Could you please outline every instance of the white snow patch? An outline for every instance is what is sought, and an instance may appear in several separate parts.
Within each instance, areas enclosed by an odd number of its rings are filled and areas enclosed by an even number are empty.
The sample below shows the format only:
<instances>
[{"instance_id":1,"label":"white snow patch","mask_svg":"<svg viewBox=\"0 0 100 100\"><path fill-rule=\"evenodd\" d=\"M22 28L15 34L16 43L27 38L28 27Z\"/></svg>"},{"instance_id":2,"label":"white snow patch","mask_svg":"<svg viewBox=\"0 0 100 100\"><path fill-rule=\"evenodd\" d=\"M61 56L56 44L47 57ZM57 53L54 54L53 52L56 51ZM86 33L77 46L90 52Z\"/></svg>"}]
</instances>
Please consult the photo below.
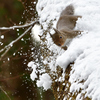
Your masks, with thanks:
<instances>
[{"instance_id":1,"label":"white snow patch","mask_svg":"<svg viewBox=\"0 0 100 100\"><path fill-rule=\"evenodd\" d=\"M36 39L36 41L40 41L40 37L39 36L41 32L41 28L40 25L36 25L38 24L34 25L33 29L32 27L32 33L31 31L33 39Z\"/></svg>"},{"instance_id":2,"label":"white snow patch","mask_svg":"<svg viewBox=\"0 0 100 100\"><path fill-rule=\"evenodd\" d=\"M37 73L36 75L37 71L36 69L37 67L34 63L33 61L32 61L28 63L28 67L31 67L33 70L31 74L30 75L30 76L33 81L37 78Z\"/></svg>"},{"instance_id":3,"label":"white snow patch","mask_svg":"<svg viewBox=\"0 0 100 100\"><path fill-rule=\"evenodd\" d=\"M47 89L51 88L51 84L52 82L50 77L46 72L44 75L43 73L40 77L40 80L37 81L37 85L38 87L42 87L43 86L46 91Z\"/></svg>"}]
</instances>

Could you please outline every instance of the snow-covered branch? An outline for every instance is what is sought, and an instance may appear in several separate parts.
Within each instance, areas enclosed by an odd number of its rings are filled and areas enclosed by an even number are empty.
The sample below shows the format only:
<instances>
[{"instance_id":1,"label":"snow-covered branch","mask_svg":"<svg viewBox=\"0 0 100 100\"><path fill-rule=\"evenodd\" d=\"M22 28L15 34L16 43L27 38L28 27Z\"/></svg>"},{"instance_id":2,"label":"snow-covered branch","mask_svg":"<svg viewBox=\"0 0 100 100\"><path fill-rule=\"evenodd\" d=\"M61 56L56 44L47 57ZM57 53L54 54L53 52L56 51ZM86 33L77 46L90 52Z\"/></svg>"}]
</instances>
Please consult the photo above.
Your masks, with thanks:
<instances>
[{"instance_id":1,"label":"snow-covered branch","mask_svg":"<svg viewBox=\"0 0 100 100\"><path fill-rule=\"evenodd\" d=\"M26 33L27 35L27 33L32 27L36 22L37 24L36 20L32 25L31 23L31 27L29 24L30 27L21 35L16 39L10 43L2 49L1 48L0 53L4 51L6 51L1 55L0 59L0 61L11 48L14 44L15 43L21 39ZM24 25L23 24L23 26L24 26ZM6 29L7 29L7 28L6 27Z\"/></svg>"},{"instance_id":2,"label":"snow-covered branch","mask_svg":"<svg viewBox=\"0 0 100 100\"><path fill-rule=\"evenodd\" d=\"M16 29L23 28L27 27L32 26L37 23L39 23L39 21L32 21L32 22L24 24L24 25L13 26L9 27L0 27L0 30L12 30Z\"/></svg>"}]
</instances>

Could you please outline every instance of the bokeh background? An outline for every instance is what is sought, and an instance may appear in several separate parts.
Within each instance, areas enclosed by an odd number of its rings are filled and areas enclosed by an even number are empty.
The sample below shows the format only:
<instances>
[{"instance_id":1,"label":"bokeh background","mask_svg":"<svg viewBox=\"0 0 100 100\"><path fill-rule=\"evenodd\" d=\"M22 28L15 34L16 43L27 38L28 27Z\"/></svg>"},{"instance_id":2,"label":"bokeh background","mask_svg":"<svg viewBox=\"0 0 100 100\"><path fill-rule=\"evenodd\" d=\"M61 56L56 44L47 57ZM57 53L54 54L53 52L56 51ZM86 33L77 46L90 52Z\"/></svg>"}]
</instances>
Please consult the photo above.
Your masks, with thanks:
<instances>
[{"instance_id":1,"label":"bokeh background","mask_svg":"<svg viewBox=\"0 0 100 100\"><path fill-rule=\"evenodd\" d=\"M32 55L32 53L36 53L34 54L38 53L36 52L38 48L32 49L35 45L32 40L29 32L28 34L24 36L21 40L14 44L14 45L10 50L2 59L0 62L0 100L39 100L54 100L54 97L52 91L50 90L45 91L41 88L37 88L36 83L31 80L30 78L30 74L32 70L27 67L28 62L32 61L34 59L35 61L35 59ZM4 26L8 27L11 26L24 24L27 22L33 21L38 18L38 16L36 10L36 3L39 1L35 0L0 0L0 27L4 27ZM19 36L26 30L24 29L18 29L14 30L0 31L0 50L1 49L14 40ZM2 36L5 38L1 38ZM9 95L10 99L8 97ZM7 96L6 94L7 92Z\"/></svg>"}]
</instances>

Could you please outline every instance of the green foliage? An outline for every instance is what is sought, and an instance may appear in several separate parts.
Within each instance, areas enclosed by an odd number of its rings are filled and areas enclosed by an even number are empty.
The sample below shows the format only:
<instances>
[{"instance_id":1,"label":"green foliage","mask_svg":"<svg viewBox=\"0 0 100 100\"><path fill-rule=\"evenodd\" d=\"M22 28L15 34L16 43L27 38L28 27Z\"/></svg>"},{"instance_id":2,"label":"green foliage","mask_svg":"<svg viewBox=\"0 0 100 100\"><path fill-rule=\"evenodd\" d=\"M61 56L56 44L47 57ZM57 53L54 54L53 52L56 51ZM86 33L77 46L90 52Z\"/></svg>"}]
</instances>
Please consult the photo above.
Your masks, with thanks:
<instances>
[{"instance_id":1,"label":"green foliage","mask_svg":"<svg viewBox=\"0 0 100 100\"><path fill-rule=\"evenodd\" d=\"M13 6L15 7L13 8L19 11L24 9L23 8L22 3L17 0L14 0Z\"/></svg>"},{"instance_id":2,"label":"green foliage","mask_svg":"<svg viewBox=\"0 0 100 100\"><path fill-rule=\"evenodd\" d=\"M4 8L0 7L0 17L1 19L3 15L4 16L7 12L8 11Z\"/></svg>"},{"instance_id":3,"label":"green foliage","mask_svg":"<svg viewBox=\"0 0 100 100\"><path fill-rule=\"evenodd\" d=\"M21 20L23 19L21 18L23 13L24 8L22 4L22 3L17 0L11 0L5 1L7 0L1 0L0 3L0 26L7 26L8 23L8 27L10 23L10 26L14 24L15 23L17 23Z\"/></svg>"}]
</instances>

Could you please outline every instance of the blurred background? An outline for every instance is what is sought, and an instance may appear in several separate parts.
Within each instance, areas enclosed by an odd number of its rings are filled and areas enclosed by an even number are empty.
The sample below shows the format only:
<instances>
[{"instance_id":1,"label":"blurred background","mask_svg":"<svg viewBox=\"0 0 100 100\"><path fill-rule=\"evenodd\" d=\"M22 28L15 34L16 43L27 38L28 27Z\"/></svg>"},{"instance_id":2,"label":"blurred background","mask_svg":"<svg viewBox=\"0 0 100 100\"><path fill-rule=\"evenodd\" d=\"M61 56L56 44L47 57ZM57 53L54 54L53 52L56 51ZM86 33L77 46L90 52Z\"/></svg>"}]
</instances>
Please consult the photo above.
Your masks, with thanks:
<instances>
[{"instance_id":1,"label":"blurred background","mask_svg":"<svg viewBox=\"0 0 100 100\"><path fill-rule=\"evenodd\" d=\"M51 90L45 91L41 88L37 88L36 83L37 82L33 82L30 78L30 74L32 71L32 70L27 68L27 65L29 61L35 60L35 56L32 56L33 52L36 56L37 55L38 47L36 47L31 38L30 34L26 34L21 40L14 44L14 45L10 50L0 61L0 100L54 100L54 98L53 94ZM37 0L0 0L0 27L2 27L7 26L7 27L11 26L24 24L27 22L33 21L38 18L38 16L36 10L36 6ZM22 34L25 30L26 29L18 29L14 30L0 31L0 50L12 41L14 40ZM33 49L34 46L35 48Z\"/></svg>"}]
</instances>

